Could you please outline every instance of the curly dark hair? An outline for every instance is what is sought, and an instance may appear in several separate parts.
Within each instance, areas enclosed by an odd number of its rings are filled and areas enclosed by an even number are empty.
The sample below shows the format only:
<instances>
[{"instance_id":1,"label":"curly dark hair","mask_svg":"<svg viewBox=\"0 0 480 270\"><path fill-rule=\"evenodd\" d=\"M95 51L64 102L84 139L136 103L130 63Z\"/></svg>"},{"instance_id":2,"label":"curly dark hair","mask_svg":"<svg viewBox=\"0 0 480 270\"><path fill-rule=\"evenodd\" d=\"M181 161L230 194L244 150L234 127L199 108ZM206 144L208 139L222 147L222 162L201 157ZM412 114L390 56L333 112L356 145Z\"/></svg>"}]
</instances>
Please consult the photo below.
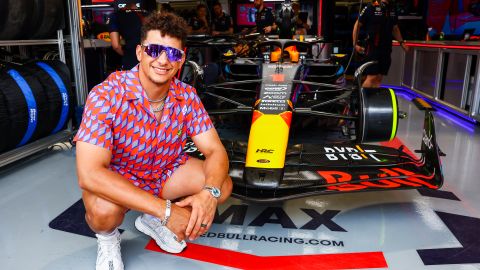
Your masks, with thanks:
<instances>
[{"instance_id":1,"label":"curly dark hair","mask_svg":"<svg viewBox=\"0 0 480 270\"><path fill-rule=\"evenodd\" d=\"M155 12L148 16L145 20L143 25L141 29L141 42L145 41L148 32L154 30L160 31L162 36L168 35L168 36L180 39L181 41L182 48L185 46L188 26L184 19L172 13L168 12Z\"/></svg>"},{"instance_id":2,"label":"curly dark hair","mask_svg":"<svg viewBox=\"0 0 480 270\"><path fill-rule=\"evenodd\" d=\"M197 11L202 8L203 8L207 9L207 5L206 5L202 3L201 3L197 5L196 8Z\"/></svg>"}]
</instances>

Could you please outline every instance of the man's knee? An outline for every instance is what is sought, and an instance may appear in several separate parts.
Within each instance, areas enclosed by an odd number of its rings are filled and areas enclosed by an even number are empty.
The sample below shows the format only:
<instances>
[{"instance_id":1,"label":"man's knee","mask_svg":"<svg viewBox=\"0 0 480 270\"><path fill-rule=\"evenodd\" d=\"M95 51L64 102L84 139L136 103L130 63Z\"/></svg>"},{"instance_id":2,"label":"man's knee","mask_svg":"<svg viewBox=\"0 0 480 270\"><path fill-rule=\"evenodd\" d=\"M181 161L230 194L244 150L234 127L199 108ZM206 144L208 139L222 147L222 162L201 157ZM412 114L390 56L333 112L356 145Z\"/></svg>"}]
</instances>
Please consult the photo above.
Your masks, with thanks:
<instances>
[{"instance_id":1,"label":"man's knee","mask_svg":"<svg viewBox=\"0 0 480 270\"><path fill-rule=\"evenodd\" d=\"M125 214L125 210L121 207L105 200L100 198L96 198L93 203L85 203L86 212L85 217L92 230L96 232L110 232L121 224L123 220Z\"/></svg>"}]
</instances>

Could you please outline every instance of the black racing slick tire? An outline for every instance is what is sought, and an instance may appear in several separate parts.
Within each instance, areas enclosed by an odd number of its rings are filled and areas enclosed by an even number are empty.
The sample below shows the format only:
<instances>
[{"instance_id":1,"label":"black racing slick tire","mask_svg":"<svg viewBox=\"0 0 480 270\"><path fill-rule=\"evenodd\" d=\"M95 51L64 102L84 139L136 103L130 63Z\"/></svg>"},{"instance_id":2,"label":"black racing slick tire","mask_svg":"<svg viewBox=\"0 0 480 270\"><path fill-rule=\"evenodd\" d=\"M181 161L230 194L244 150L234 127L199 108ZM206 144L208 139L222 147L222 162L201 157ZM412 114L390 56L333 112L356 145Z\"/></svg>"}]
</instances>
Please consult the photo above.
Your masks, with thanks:
<instances>
[{"instance_id":1,"label":"black racing slick tire","mask_svg":"<svg viewBox=\"0 0 480 270\"><path fill-rule=\"evenodd\" d=\"M73 114L73 96L71 88L70 76L68 68L63 62L56 60L50 61L39 61L30 63L23 66L30 74L34 75L41 85L45 94L47 101L46 105L48 109L50 118L49 121L44 124L49 133L55 133L65 128L66 124Z\"/></svg>"},{"instance_id":2,"label":"black racing slick tire","mask_svg":"<svg viewBox=\"0 0 480 270\"><path fill-rule=\"evenodd\" d=\"M7 143L9 139L9 135L8 132L11 128L10 120L7 106L4 93L3 93L0 88L0 131L1 129L0 136L0 153L4 151L7 147ZM0 79L3 79L1 75ZM0 86L1 88L1 83Z\"/></svg>"},{"instance_id":3,"label":"black racing slick tire","mask_svg":"<svg viewBox=\"0 0 480 270\"><path fill-rule=\"evenodd\" d=\"M5 22L8 10L8 1L0 1L0 29L3 29L5 26Z\"/></svg>"},{"instance_id":4,"label":"black racing slick tire","mask_svg":"<svg viewBox=\"0 0 480 270\"><path fill-rule=\"evenodd\" d=\"M382 88L361 88L359 95L359 117L357 131L357 142L373 142L390 141L395 138L398 126L398 103L396 95L392 89Z\"/></svg>"},{"instance_id":5,"label":"black racing slick tire","mask_svg":"<svg viewBox=\"0 0 480 270\"><path fill-rule=\"evenodd\" d=\"M70 74L67 66L63 63L54 59L53 61L37 61L26 64L22 66L10 64L7 64L5 69L0 72L0 130L2 131L0 135L0 153L13 149L62 130L66 127L73 114L73 110L74 98L71 87Z\"/></svg>"},{"instance_id":6,"label":"black racing slick tire","mask_svg":"<svg viewBox=\"0 0 480 270\"><path fill-rule=\"evenodd\" d=\"M0 40L18 39L23 37L25 32L31 30L27 28L29 28L34 8L32 8L33 4L33 0L2 0L2 6L7 5L8 10L2 12L5 14L0 14L5 16L4 20L4 24L2 28L0 28Z\"/></svg>"},{"instance_id":7,"label":"black racing slick tire","mask_svg":"<svg viewBox=\"0 0 480 270\"><path fill-rule=\"evenodd\" d=\"M16 81L17 86L22 90L15 94L21 96L25 99L26 91L31 91L31 97L34 101L36 106L36 120L35 127L29 137L28 135L28 127L26 133L20 139L26 136L25 140L20 142L19 146L46 136L50 134L48 122L52 121L52 117L49 112L48 103L43 87L35 75L30 72L22 66L18 66L7 71L13 79L17 78ZM32 114L32 109L27 103L27 111L26 113L27 117L26 122L31 123L33 115ZM14 77L12 72L16 72ZM27 83L22 85L21 82ZM13 110L16 108L10 108Z\"/></svg>"},{"instance_id":8,"label":"black racing slick tire","mask_svg":"<svg viewBox=\"0 0 480 270\"><path fill-rule=\"evenodd\" d=\"M61 28L63 21L63 13L64 7L63 0L41 0L42 3L37 5L39 10L37 11L39 18L35 23L37 24L33 26L32 36L31 34L30 38L40 39L38 38L48 38L54 35L55 31Z\"/></svg>"},{"instance_id":9,"label":"black racing slick tire","mask_svg":"<svg viewBox=\"0 0 480 270\"><path fill-rule=\"evenodd\" d=\"M27 103L20 88L14 79L9 74L4 71L0 72L0 92L2 92L4 103L4 111L8 116L8 120L2 124L8 129L2 130L2 136L0 136L2 140L2 146L0 149L1 152L15 148L19 143L27 131L28 123L28 110Z\"/></svg>"}]
</instances>

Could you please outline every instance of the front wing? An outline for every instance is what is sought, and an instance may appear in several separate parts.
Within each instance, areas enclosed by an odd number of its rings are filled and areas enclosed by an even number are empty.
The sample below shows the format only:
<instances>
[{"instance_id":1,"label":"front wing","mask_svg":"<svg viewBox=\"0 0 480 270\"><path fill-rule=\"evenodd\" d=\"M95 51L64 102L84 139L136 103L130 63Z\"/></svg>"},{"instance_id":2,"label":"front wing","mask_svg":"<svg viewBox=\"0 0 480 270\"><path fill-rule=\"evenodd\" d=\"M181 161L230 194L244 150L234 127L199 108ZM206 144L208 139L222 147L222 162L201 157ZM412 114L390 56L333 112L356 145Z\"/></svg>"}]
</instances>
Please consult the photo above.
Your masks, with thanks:
<instances>
[{"instance_id":1,"label":"front wing","mask_svg":"<svg viewBox=\"0 0 480 270\"><path fill-rule=\"evenodd\" d=\"M266 202L271 201L279 201L308 196L324 194L358 191L374 191L400 189L411 189L422 188L437 189L441 187L443 182L443 177L440 159L441 152L436 142L433 114L428 109L425 114L424 130L420 150L415 151L422 155L418 158L404 147L394 148L377 145L344 143L338 143L325 145L317 144L304 144L290 145L287 151L283 177L278 186L274 188L269 188L261 174L252 176L256 179L246 179L244 175L245 159L247 144L242 142L224 140L223 142L229 156L230 164L230 175L234 184L232 196L245 200Z\"/></svg>"},{"instance_id":2,"label":"front wing","mask_svg":"<svg viewBox=\"0 0 480 270\"><path fill-rule=\"evenodd\" d=\"M261 176L255 181L244 179L243 174L245 154L240 152L238 143L225 142L230 160L230 175L234 183L233 195L238 198L255 201L269 201L284 200L313 195L355 191L389 190L394 189L423 188L438 189L442 183L441 173L435 171L429 172L424 166L424 158L417 159L406 154L403 150L373 145L350 145L346 144L328 145L296 145L286 151L291 152L287 155L283 178L278 188L263 188ZM352 152L355 148L359 152ZM251 184L247 182L253 182L258 184Z\"/></svg>"},{"instance_id":3,"label":"front wing","mask_svg":"<svg viewBox=\"0 0 480 270\"><path fill-rule=\"evenodd\" d=\"M354 144L350 142L323 144L303 144L289 145L286 154L285 164L280 182L273 185L267 182L272 180L262 175L262 168L257 175L251 173L247 178L244 172L247 148L247 143L234 140L222 140L229 157L230 167L229 173L233 181L233 187L232 196L248 201L265 202L280 201L315 195L362 191L375 191L401 189L416 189L420 188L439 189L443 183L443 176L440 156L444 155L437 145L434 124L434 119L430 109L426 109L423 133L420 150L414 150L421 156L417 157L402 145L396 148L370 144ZM203 158L194 145L192 141L185 146L185 151L193 156Z\"/></svg>"}]
</instances>

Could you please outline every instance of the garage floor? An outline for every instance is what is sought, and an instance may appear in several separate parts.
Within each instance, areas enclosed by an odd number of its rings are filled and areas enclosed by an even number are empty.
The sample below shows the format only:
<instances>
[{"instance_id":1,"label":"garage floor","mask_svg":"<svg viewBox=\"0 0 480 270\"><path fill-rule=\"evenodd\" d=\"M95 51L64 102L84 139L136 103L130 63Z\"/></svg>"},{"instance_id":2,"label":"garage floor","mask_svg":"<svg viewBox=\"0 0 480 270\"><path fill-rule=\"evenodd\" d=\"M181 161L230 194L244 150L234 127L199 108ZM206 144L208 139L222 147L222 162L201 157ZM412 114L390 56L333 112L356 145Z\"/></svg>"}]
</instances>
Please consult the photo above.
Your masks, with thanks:
<instances>
[{"instance_id":1,"label":"garage floor","mask_svg":"<svg viewBox=\"0 0 480 270\"><path fill-rule=\"evenodd\" d=\"M133 224L138 212L129 212L122 226L122 251L126 269L355 269L359 268L422 269L480 269L480 166L480 129L469 123L441 112L436 112L437 139L446 156L443 161L446 182L441 191L430 192L413 190L319 196L266 205L246 203L233 198L219 208L220 217L207 235L190 244L186 251L176 256L159 252L148 237L138 232ZM94 269L97 246L83 220L83 211L75 174L75 153L63 145L58 145L52 152L0 171L0 269ZM412 150L418 148L422 137L423 113L402 98L399 105L410 117L400 122L398 137Z\"/></svg>"}]
</instances>

